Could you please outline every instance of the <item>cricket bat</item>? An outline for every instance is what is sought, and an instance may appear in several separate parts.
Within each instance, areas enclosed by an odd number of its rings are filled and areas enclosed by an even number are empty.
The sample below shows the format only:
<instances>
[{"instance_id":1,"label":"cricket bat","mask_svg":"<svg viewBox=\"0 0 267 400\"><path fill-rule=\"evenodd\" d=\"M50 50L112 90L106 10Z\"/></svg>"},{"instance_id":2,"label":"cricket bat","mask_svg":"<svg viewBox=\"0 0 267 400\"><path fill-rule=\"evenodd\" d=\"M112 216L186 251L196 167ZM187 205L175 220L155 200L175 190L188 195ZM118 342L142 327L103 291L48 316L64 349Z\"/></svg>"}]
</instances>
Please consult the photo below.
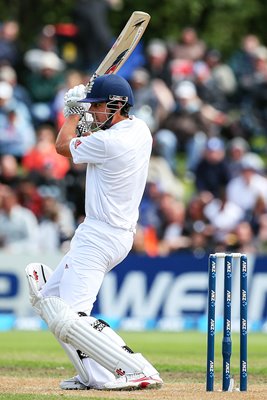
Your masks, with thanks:
<instances>
[{"instance_id":1,"label":"cricket bat","mask_svg":"<svg viewBox=\"0 0 267 400\"><path fill-rule=\"evenodd\" d=\"M86 87L86 91L90 92L92 84L95 78L107 74L113 74L117 73L124 64L135 48L140 40L151 18L149 14L141 11L133 12L128 21L113 45L97 69L88 83Z\"/></svg>"}]
</instances>

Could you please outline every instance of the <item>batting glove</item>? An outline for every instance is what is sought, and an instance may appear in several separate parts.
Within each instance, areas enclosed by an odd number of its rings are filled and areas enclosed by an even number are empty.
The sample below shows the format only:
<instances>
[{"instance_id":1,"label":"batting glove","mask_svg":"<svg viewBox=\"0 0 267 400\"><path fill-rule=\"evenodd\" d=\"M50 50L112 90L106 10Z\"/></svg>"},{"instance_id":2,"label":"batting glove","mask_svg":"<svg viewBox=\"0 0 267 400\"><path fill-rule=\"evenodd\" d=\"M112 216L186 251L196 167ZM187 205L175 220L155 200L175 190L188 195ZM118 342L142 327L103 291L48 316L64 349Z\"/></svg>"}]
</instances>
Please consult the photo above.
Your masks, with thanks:
<instances>
[{"instance_id":1,"label":"batting glove","mask_svg":"<svg viewBox=\"0 0 267 400\"><path fill-rule=\"evenodd\" d=\"M64 102L65 106L71 107L82 106L80 105L85 103L80 103L77 101L83 100L86 96L85 85L81 84L72 88L67 91L64 97Z\"/></svg>"},{"instance_id":2,"label":"batting glove","mask_svg":"<svg viewBox=\"0 0 267 400\"><path fill-rule=\"evenodd\" d=\"M77 106L73 107L65 106L63 110L64 117L66 118L71 115L76 114L81 116L82 118L86 111L84 107L82 106Z\"/></svg>"},{"instance_id":3,"label":"batting glove","mask_svg":"<svg viewBox=\"0 0 267 400\"><path fill-rule=\"evenodd\" d=\"M76 136L87 136L90 132L91 125L93 122L93 118L91 114L86 113L79 121L79 122L76 129Z\"/></svg>"}]
</instances>

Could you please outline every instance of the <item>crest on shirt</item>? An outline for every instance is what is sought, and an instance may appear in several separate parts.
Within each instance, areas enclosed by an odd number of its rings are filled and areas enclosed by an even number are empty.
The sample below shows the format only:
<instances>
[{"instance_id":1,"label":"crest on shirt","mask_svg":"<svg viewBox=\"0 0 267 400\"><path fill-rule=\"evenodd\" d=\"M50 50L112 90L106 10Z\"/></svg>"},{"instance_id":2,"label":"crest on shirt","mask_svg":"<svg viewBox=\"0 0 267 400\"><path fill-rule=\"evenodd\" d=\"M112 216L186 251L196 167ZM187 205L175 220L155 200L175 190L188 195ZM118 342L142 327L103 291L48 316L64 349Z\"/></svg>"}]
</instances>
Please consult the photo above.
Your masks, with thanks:
<instances>
[{"instance_id":1,"label":"crest on shirt","mask_svg":"<svg viewBox=\"0 0 267 400\"><path fill-rule=\"evenodd\" d=\"M82 142L78 139L76 139L74 145L75 149L77 149L77 148Z\"/></svg>"}]
</instances>

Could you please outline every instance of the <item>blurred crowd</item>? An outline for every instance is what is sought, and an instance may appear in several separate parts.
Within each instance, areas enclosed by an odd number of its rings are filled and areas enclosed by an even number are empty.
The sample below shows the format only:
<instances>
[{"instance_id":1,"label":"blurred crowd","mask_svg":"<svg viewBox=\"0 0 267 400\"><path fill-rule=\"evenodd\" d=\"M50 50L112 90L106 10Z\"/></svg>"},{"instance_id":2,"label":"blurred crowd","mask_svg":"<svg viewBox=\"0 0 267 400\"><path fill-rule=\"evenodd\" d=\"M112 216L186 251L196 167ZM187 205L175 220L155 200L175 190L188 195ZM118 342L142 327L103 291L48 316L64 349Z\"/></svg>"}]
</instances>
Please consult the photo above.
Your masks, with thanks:
<instances>
[{"instance_id":1,"label":"blurred crowd","mask_svg":"<svg viewBox=\"0 0 267 400\"><path fill-rule=\"evenodd\" d=\"M170 255L179 252L191 252L200 257L211 251L267 252L267 183L266 162L267 130L267 47L252 33L244 36L231 56L225 59L217 48L209 48L194 27L185 27L175 42L156 38L145 44L141 42L120 72L131 83L135 98L133 113L146 121L153 134L153 148L145 193L142 200L136 235L132 252L153 257ZM105 22L102 31L97 24L98 38L94 32L87 32L94 27L82 7L84 2L77 2L77 8L73 14L73 23L44 26L26 51L21 52L20 37L21 26L14 20L3 21L0 25L0 248L13 252L67 250L74 231L84 217L84 195L85 165L75 165L55 152L55 137L63 122L63 96L69 88L81 83L86 83L114 40ZM91 0L92 11L104 2ZM99 13L103 18L108 10L104 9Z\"/></svg>"}]
</instances>

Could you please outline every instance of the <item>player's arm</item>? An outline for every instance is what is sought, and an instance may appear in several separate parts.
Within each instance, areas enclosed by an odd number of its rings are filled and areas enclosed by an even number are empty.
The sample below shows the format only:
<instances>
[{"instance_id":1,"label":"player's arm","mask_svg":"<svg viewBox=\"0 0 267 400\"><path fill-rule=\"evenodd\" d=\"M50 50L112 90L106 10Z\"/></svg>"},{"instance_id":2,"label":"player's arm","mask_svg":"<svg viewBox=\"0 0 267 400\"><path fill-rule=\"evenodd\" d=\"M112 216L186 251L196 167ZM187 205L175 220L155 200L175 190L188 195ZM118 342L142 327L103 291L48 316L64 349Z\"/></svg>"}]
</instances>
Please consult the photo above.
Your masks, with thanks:
<instances>
[{"instance_id":1,"label":"player's arm","mask_svg":"<svg viewBox=\"0 0 267 400\"><path fill-rule=\"evenodd\" d=\"M89 104L79 102L86 97L85 86L81 84L74 87L68 90L64 97L64 102L65 106L63 112L66 119L63 125L60 130L55 144L57 152L62 155L66 157L71 157L71 153L69 148L70 144L70 141L78 135L84 134L87 127L85 123L85 114L89 107Z\"/></svg>"},{"instance_id":2,"label":"player's arm","mask_svg":"<svg viewBox=\"0 0 267 400\"><path fill-rule=\"evenodd\" d=\"M66 157L71 157L70 146L70 141L74 138L76 137L76 129L80 119L80 115L78 114L73 114L68 117L61 128L57 137L55 145L57 153L58 153Z\"/></svg>"}]
</instances>

